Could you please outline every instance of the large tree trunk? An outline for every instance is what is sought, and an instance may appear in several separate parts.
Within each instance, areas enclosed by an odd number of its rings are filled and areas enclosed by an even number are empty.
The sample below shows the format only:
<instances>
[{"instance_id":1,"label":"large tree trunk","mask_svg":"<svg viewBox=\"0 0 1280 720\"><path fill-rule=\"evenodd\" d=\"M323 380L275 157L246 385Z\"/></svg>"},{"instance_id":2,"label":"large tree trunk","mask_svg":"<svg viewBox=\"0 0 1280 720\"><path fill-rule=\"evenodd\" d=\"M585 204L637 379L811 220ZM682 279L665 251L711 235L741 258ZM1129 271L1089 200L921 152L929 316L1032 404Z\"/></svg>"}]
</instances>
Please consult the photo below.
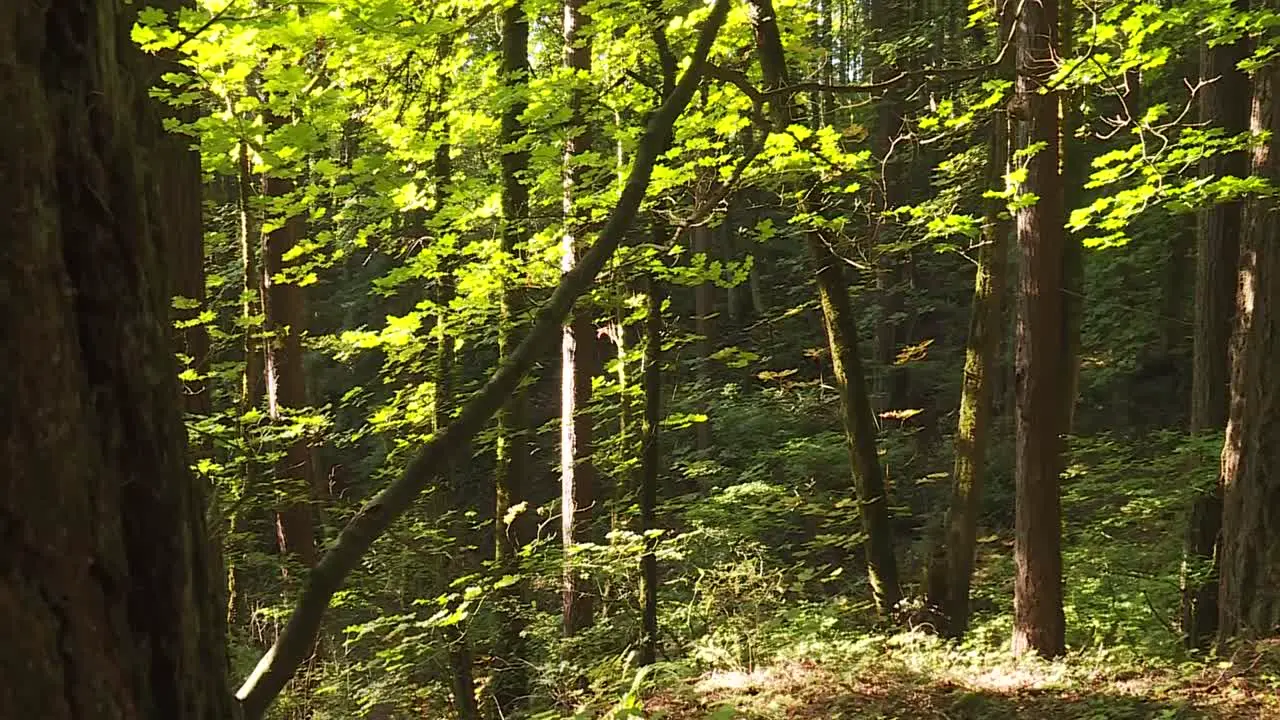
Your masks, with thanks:
<instances>
[{"instance_id":1,"label":"large tree trunk","mask_svg":"<svg viewBox=\"0 0 1280 720\"><path fill-rule=\"evenodd\" d=\"M1191 433L1216 432L1227 426L1230 373L1229 347L1234 313L1243 203L1238 201L1213 206L1201 214L1196 253L1192 386L1190 426ZM1220 478L1213 491L1201 494L1193 500L1184 547L1185 558L1182 586L1182 627L1184 640L1188 647L1205 647L1214 637L1218 617L1217 552L1222 521L1222 482ZM1249 42L1245 38L1235 43L1201 48L1201 77L1213 81L1200 90L1199 121L1220 127L1233 136L1249 129L1250 80L1236 65L1249 54ZM1244 152L1210 156L1201 162L1202 176L1247 175L1248 159ZM1192 564L1210 565L1210 577L1199 584L1189 570ZM1236 10L1248 10L1249 0L1235 0Z\"/></svg>"},{"instance_id":2,"label":"large tree trunk","mask_svg":"<svg viewBox=\"0 0 1280 720\"><path fill-rule=\"evenodd\" d=\"M893 544L886 486L877 451L877 427L866 384L857 338L856 322L849 304L848 291L840 260L826 241L812 232L806 242L816 267L816 281L836 382L839 389L841 413L863 528L867 536L865 548L869 579L877 610L883 615L889 615L902 598ZM748 0L748 15L753 27L758 55L768 89L785 88L789 83L785 54L771 0ZM796 121L796 108L791 97L775 99L775 120L785 123Z\"/></svg>"},{"instance_id":3,"label":"large tree trunk","mask_svg":"<svg viewBox=\"0 0 1280 720\"><path fill-rule=\"evenodd\" d=\"M1060 484L1062 436L1066 430L1064 331L1065 317L1063 297L1064 199L1059 167L1059 111L1057 94L1039 92L1055 69L1054 48L1058 22L1057 0L1024 4L1019 22L1016 89L1025 124L1023 147L1042 143L1042 149L1027 160L1027 180L1022 192L1036 195L1039 201L1017 212L1017 233L1021 264L1017 307L1015 375L1016 393L1016 433L1015 610L1013 650L1018 655L1029 652L1051 657L1066 651L1062 587Z\"/></svg>"},{"instance_id":4,"label":"large tree trunk","mask_svg":"<svg viewBox=\"0 0 1280 720\"><path fill-rule=\"evenodd\" d=\"M1 661L0 718L135 720L225 720L234 715L226 677L220 558L207 539L205 489L188 468L171 334L166 255L181 239L165 234L200 226L188 203L174 203L174 193L194 193L200 181L182 143L165 136L145 94L162 64L141 56L128 39L136 11L114 2L13 0L0 4L0 146L0 190L11 203L0 223L0 363L8 375L0 387L0 606L0 635L7 645Z\"/></svg>"},{"instance_id":5,"label":"large tree trunk","mask_svg":"<svg viewBox=\"0 0 1280 720\"><path fill-rule=\"evenodd\" d=\"M592 379L601 361L590 309L578 308L565 326L562 336L561 353L562 388L561 393L561 532L564 561L562 591L564 635L570 636L593 624L595 609L594 595L588 588L573 556L577 546L586 539L598 493L598 479L593 460L593 416L589 409L592 396ZM585 247L584 239L589 225L581 204L584 182L589 174L580 157L590 150L592 141L586 116L587 101L584 87L591 70L591 45L590 18L585 11L585 0L565 0L563 22L564 66L574 73L569 137L564 148L564 231L562 239L562 270L567 273L573 269Z\"/></svg>"},{"instance_id":6,"label":"large tree trunk","mask_svg":"<svg viewBox=\"0 0 1280 720\"><path fill-rule=\"evenodd\" d=\"M503 83L513 92L513 99L501 116L502 173L502 247L505 259L513 270L519 266L515 259L529 236L529 193L525 178L530 154L522 146L527 130L521 118L527 106L529 21L524 2L515 2L503 11L502 54ZM498 446L494 513L495 561L503 574L518 575L518 549L532 538L532 507L510 519L512 508L529 499L526 484L530 469L531 446L527 392L518 388L499 411ZM517 606L525 591L523 582L510 587L498 601L499 627L494 647L493 698L500 715L510 715L527 692L528 677L522 657L524 645ZM525 311L525 297L519 282L507 278L503 291L499 335L500 357L506 362L520 337L518 324Z\"/></svg>"},{"instance_id":7,"label":"large tree trunk","mask_svg":"<svg viewBox=\"0 0 1280 720\"><path fill-rule=\"evenodd\" d=\"M371 546L437 476L441 467L454 460L516 390L527 373L550 346L578 297L585 293L620 244L642 203L658 158L670 145L674 124L689 103L702 77L707 57L728 12L728 0L717 0L701 30L689 63L676 88L649 121L638 144L629 177L595 244L584 254L536 314L529 332L478 392L464 404L445 430L432 436L398 478L368 501L346 526L310 574L281 635L237 691L245 720L258 720L309 653L331 599Z\"/></svg>"},{"instance_id":8,"label":"large tree trunk","mask_svg":"<svg viewBox=\"0 0 1280 720\"><path fill-rule=\"evenodd\" d=\"M1000 364L999 352L1005 327L1003 310L1010 225L1004 198L987 199L982 244L979 253L966 345L958 423L954 441L955 453L950 502L945 522L942 552L933 553L928 574L928 605L941 616L940 633L958 639L967 631L969 618L969 594L974 562L978 514L980 510L987 443L993 408L993 391ZM997 111L991 121L986 187L991 190L1005 190L1010 153L1010 119L1006 110ZM998 46L1007 38L1015 20L1012 6L1001 5ZM1002 75L1013 75L1012 55L1007 53Z\"/></svg>"},{"instance_id":9,"label":"large tree trunk","mask_svg":"<svg viewBox=\"0 0 1280 720\"><path fill-rule=\"evenodd\" d=\"M1221 466L1224 491L1224 511L1221 550L1220 637L1267 637L1280 633L1280 364L1280 228L1274 220L1280 205L1274 197L1261 196L1250 199L1245 212L1246 229L1241 256L1232 357L1230 414ZM1251 127L1255 134L1269 132L1268 140L1254 149L1252 161L1253 173L1272 183L1280 182L1280 65L1274 60L1256 73ZM1265 7L1272 11L1280 9L1280 2L1270 0Z\"/></svg>"}]
</instances>

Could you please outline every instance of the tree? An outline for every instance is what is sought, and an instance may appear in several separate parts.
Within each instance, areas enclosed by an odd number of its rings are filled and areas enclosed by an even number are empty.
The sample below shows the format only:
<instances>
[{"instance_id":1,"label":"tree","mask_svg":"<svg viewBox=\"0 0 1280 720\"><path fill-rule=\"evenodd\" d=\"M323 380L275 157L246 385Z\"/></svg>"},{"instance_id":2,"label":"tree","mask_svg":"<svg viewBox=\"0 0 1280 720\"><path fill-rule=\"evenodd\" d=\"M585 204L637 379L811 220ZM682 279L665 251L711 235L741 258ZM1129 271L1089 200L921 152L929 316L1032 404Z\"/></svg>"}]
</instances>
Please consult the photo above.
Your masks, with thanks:
<instances>
[{"instance_id":1,"label":"tree","mask_svg":"<svg viewBox=\"0 0 1280 720\"><path fill-rule=\"evenodd\" d=\"M1019 209L1016 221L1020 268L1016 331L1016 445L1015 610L1013 646L1014 654L1035 653L1052 658L1065 652L1065 627L1062 592L1060 479L1062 446L1066 425L1063 379L1066 375L1063 344L1065 315L1063 297L1064 197L1059 168L1059 107L1055 92L1043 92L1048 78L1055 72L1054 50L1058 24L1057 0L1024 4L1018 24L1016 95L1028 149L1022 193L1034 199Z\"/></svg>"},{"instance_id":2,"label":"tree","mask_svg":"<svg viewBox=\"0 0 1280 720\"><path fill-rule=\"evenodd\" d=\"M502 20L502 66L504 83L513 90L513 99L504 109L501 119L501 142L506 150L502 156L502 252L514 271L515 261L529 237L529 193L527 185L529 154L524 145L527 131L522 121L530 72L528 56L529 24L525 4L517 1L504 10ZM504 574L518 574L518 549L531 539L529 511L512 514L520 502L527 502L531 449L527 392L518 388L498 413L497 459L494 515L495 561ZM520 599L522 587L513 586L502 600L500 627L496 643L495 704L503 712L509 712L526 693L527 677L519 657L523 648L519 617L513 605ZM515 278L505 277L500 310L499 351L504 361L518 344L518 323L525 310L525 294Z\"/></svg>"},{"instance_id":3,"label":"tree","mask_svg":"<svg viewBox=\"0 0 1280 720\"><path fill-rule=\"evenodd\" d=\"M0 5L0 66L4 66L0 114L8 130L0 140L0 185L15 204L0 222L6 241L0 248L0 358L10 377L0 390L0 461L6 480L0 503L6 541L0 549L0 628L9 647L0 661L6 680L0 696L0 716L60 719L153 720L176 717L211 720L234 717L226 682L220 554L208 543L205 488L189 471L169 325L170 299L166 267L180 238L165 234L200 224L174 194L192 194L199 180L184 143L166 137L144 91L168 67L143 55L126 42L137 12L112 1L76 0L51 5L23 0Z\"/></svg>"},{"instance_id":4,"label":"tree","mask_svg":"<svg viewBox=\"0 0 1280 720\"><path fill-rule=\"evenodd\" d=\"M305 658L318 632L329 602L375 540L410 506L416 497L486 424L516 389L561 328L578 297L585 293L620 243L643 200L657 160L670 143L673 126L700 84L706 59L728 12L728 0L718 0L699 32L691 60L673 92L651 118L638 145L632 169L616 205L592 247L566 275L537 314L526 336L476 394L463 404L451 424L424 444L398 478L370 499L348 523L309 575L281 634L237 692L245 720L259 719Z\"/></svg>"},{"instance_id":5,"label":"tree","mask_svg":"<svg viewBox=\"0 0 1280 720\"><path fill-rule=\"evenodd\" d=\"M999 351L1003 334L1008 238L1011 229L1003 194L987 198L965 352L960 406L955 437L955 455L950 497L941 552L935 551L928 574L927 602L941 617L943 635L960 638L967 631L969 616L969 592L973 569L978 520L986 468L986 451L992 416L995 379L1000 364ZM986 180L988 189L1005 189L1010 153L1010 119L1007 110L997 110L990 122ZM996 43L1002 58L1002 74L1011 76L1013 55L1002 46L1013 28L1014 14L1007 0L997 0L1000 33Z\"/></svg>"},{"instance_id":6,"label":"tree","mask_svg":"<svg viewBox=\"0 0 1280 720\"><path fill-rule=\"evenodd\" d=\"M1246 205L1232 348L1229 420L1221 460L1224 507L1222 535L1219 625L1220 639L1268 637L1280 630L1280 471L1280 372L1276 362L1280 348L1280 233L1274 220L1279 205L1272 195L1251 196ZM1251 121L1253 134L1267 137L1252 152L1252 173L1273 184L1280 180L1280 67L1273 57L1255 73ZM1272 12L1280 10L1280 2L1268 0L1263 8Z\"/></svg>"},{"instance_id":7,"label":"tree","mask_svg":"<svg viewBox=\"0 0 1280 720\"><path fill-rule=\"evenodd\" d=\"M1214 205L1203 211L1197 229L1192 382L1190 430L1193 434L1224 429L1228 419L1228 390L1231 379L1229 352L1235 307L1236 275L1242 231L1243 202L1235 200ZM1193 500L1184 548L1187 563L1209 564L1211 574L1200 583L1188 567L1183 573L1182 630L1187 647L1203 647L1214 637L1218 617L1216 572L1217 550L1222 523L1222 482L1220 478L1211 491L1199 494ZM1233 42L1200 49L1201 78L1211 81L1199 95L1199 121L1221 127L1227 134L1236 135L1249 130L1250 78L1237 66L1250 52L1247 38ZM1200 170L1203 177L1244 176L1248 173L1248 159L1243 151L1210 155L1202 160ZM1248 11L1249 0L1232 0L1235 11Z\"/></svg>"},{"instance_id":8,"label":"tree","mask_svg":"<svg viewBox=\"0 0 1280 720\"><path fill-rule=\"evenodd\" d=\"M834 374L840 394L841 417L853 473L863 529L867 536L865 547L868 572L877 611L883 615L893 612L901 597L891 531L887 492L877 450L875 419L867 390L857 338L857 332L840 259L825 240L814 232L809 234L806 244L816 269L816 281ZM773 100L776 122L784 126L796 120L796 108L788 88L790 84L785 53L771 0L748 0L748 15L755 33L756 49L767 89L780 94Z\"/></svg>"}]
</instances>

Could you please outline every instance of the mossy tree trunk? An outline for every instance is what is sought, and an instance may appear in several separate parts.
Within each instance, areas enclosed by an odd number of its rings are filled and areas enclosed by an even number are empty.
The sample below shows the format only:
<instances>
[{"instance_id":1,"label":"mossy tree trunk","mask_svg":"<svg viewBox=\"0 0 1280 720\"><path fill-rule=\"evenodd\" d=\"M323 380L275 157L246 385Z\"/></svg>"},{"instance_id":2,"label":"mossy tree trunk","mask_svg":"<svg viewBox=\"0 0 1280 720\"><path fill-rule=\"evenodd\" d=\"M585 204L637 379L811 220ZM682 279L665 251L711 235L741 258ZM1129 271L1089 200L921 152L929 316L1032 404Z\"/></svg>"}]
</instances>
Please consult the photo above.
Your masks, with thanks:
<instances>
[{"instance_id":1,"label":"mossy tree trunk","mask_svg":"<svg viewBox=\"0 0 1280 720\"><path fill-rule=\"evenodd\" d=\"M928 606L939 616L941 634L958 639L967 632L969 619L969 594L975 556L978 514L980 510L986 464L986 451L993 410L993 396L1000 365L999 351L1005 328L1003 308L1007 273L1008 239L1011 229L1005 198L987 199L966 344L959 415L954 441L955 452L950 501L944 525L941 550L931 554L927 592ZM1005 190L1010 154L1010 118L1006 110L999 110L991 120L987 168L987 189ZM1013 7L1005 0L1001 0L998 48L1008 36L1014 21ZM1013 75L1012 55L1007 53L1002 74L1007 77Z\"/></svg>"},{"instance_id":2,"label":"mossy tree trunk","mask_svg":"<svg viewBox=\"0 0 1280 720\"><path fill-rule=\"evenodd\" d=\"M863 529L867 536L865 547L868 574L877 611L884 615L892 613L902 597L893 543L886 485L877 450L877 429L858 346L856 321L849 303L848 288L839 259L826 241L816 233L810 233L806 242L816 268L816 281L834 374L840 395L841 414ZM771 0L747 0L748 16L754 31L757 52L767 88L773 90L787 87L789 83L785 53ZM782 123L795 122L797 109L791 97L775 99L775 120Z\"/></svg>"}]
</instances>

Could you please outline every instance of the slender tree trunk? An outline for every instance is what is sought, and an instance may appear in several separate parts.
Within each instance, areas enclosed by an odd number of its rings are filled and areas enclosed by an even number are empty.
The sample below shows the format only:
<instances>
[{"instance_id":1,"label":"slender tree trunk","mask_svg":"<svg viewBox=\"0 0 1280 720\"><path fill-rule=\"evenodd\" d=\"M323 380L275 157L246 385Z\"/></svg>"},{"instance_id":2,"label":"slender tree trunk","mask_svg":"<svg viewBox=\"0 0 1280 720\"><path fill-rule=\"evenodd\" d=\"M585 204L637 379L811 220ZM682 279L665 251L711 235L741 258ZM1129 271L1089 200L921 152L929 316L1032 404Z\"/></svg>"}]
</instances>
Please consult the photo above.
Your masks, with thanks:
<instances>
[{"instance_id":1,"label":"slender tree trunk","mask_svg":"<svg viewBox=\"0 0 1280 720\"><path fill-rule=\"evenodd\" d=\"M939 629L945 636L959 638L967 632L969 619L969 593L974 563L978 515L982 497L987 441L990 430L995 382L1000 364L999 352L1005 327L1003 311L1010 223L1005 217L1007 210L1004 198L987 199L982 244L979 252L966 346L958 424L955 437L955 454L950 503L945 523L943 552L933 554L928 575L928 605L939 613L943 624ZM999 110L991 120L986 186L990 189L1005 189L1010 153L1010 119L1007 111ZM1000 32L997 47L1007 38L1014 21L1013 8L1005 3L998 7ZM1002 75L1013 75L1012 54L1006 54Z\"/></svg>"},{"instance_id":2,"label":"slender tree trunk","mask_svg":"<svg viewBox=\"0 0 1280 720\"><path fill-rule=\"evenodd\" d=\"M1240 251L1243 202L1237 201L1217 205L1201 213L1197 239L1190 430L1193 434L1224 429L1228 419L1228 392L1231 376L1229 356ZM1218 600L1218 548L1223 515L1222 477L1213 491L1199 495L1193 501L1185 540L1182 600L1182 628L1187 647L1205 647L1213 639L1219 615ZM1236 43L1201 49L1201 77L1212 82L1200 90L1199 121L1220 127L1231 136L1249 130L1250 80L1236 65L1249 54L1249 41L1242 39ZM1249 158L1242 152L1208 157L1201 162L1201 176L1247 175ZM1190 566L1208 564L1211 576L1202 583L1197 583ZM1249 0L1235 0L1235 9L1242 11L1249 9Z\"/></svg>"},{"instance_id":3,"label":"slender tree trunk","mask_svg":"<svg viewBox=\"0 0 1280 720\"><path fill-rule=\"evenodd\" d=\"M1080 382L1081 338L1084 310L1084 251L1081 234L1063 229L1063 277L1062 288L1064 316L1062 341L1065 385L1062 396L1065 407L1064 434L1070 434L1073 428ZM1084 152L1084 143L1076 136L1083 123L1080 92L1063 91L1058 93L1060 108L1061 138L1060 144L1062 184L1064 189L1064 219L1082 198L1090 166ZM1058 51L1063 58L1072 58L1075 42L1076 0L1061 0L1061 19L1059 33Z\"/></svg>"},{"instance_id":4,"label":"slender tree trunk","mask_svg":"<svg viewBox=\"0 0 1280 720\"><path fill-rule=\"evenodd\" d=\"M671 145L674 125L691 100L703 76L707 58L729 11L728 0L716 0L698 35L696 46L676 87L646 124L645 132L638 143L628 180L595 243L560 283L535 316L528 333L475 395L462 406L450 424L426 443L399 476L360 508L309 574L282 633L236 692L244 720L259 720L305 659L318 635L330 601L372 545L438 475L440 467L453 461L499 410L552 343L576 302L588 289L619 246L642 203L658 159Z\"/></svg>"},{"instance_id":5,"label":"slender tree trunk","mask_svg":"<svg viewBox=\"0 0 1280 720\"><path fill-rule=\"evenodd\" d=\"M699 375L704 379L708 379L716 332L716 305L715 298L716 288L714 282L704 281L695 286L695 333L698 337L696 348ZM714 254L712 238L714 230L705 224L691 229L692 251L696 254L700 253L706 255L708 264L712 261ZM695 423L695 448L700 451L710 450L712 443L712 430L710 421Z\"/></svg>"},{"instance_id":6,"label":"slender tree trunk","mask_svg":"<svg viewBox=\"0 0 1280 720\"><path fill-rule=\"evenodd\" d=\"M1230 412L1221 465L1224 493L1224 511L1221 550L1220 639L1274 637L1280 630L1280 364L1280 228L1274 220L1280 205L1273 196L1251 197L1245 209L1245 233L1241 256L1233 343ZM1256 72L1251 126L1255 134L1269 133L1268 140L1253 150L1252 173L1276 184L1280 177L1280 64L1273 61ZM1270 11L1280 10L1280 2L1269 0L1263 6Z\"/></svg>"},{"instance_id":7,"label":"slender tree trunk","mask_svg":"<svg viewBox=\"0 0 1280 720\"><path fill-rule=\"evenodd\" d=\"M1035 143L1043 148L1027 160L1027 181L1022 191L1039 197L1035 204L1018 211L1016 223L1021 266L1017 309L1015 378L1016 390L1016 434L1015 611L1013 645L1014 654L1035 653L1050 658L1066 651L1062 585L1060 484L1062 441L1066 426L1063 379L1067 371L1063 346L1065 317L1063 297L1064 198L1060 172L1059 103L1055 93L1039 91L1056 68L1053 54L1058 22L1057 0L1025 3L1019 22L1017 54L1017 101L1024 116L1025 147Z\"/></svg>"},{"instance_id":8,"label":"slender tree trunk","mask_svg":"<svg viewBox=\"0 0 1280 720\"><path fill-rule=\"evenodd\" d=\"M641 558L642 592L642 639L639 662L642 666L656 662L659 633L657 612L658 606L658 571L656 555L657 538L648 534L657 529L656 514L661 457L659 438L661 417L662 309L663 300L657 280L651 274L646 281L646 309L643 372L644 410L641 439L641 483L640 494L641 532L645 537L645 551ZM655 242L666 244L666 233L655 221L653 233Z\"/></svg>"},{"instance_id":9,"label":"slender tree trunk","mask_svg":"<svg viewBox=\"0 0 1280 720\"><path fill-rule=\"evenodd\" d=\"M264 357L265 383L268 415L274 423L287 422L286 411L304 408L307 404L301 337L306 325L304 291L294 278L284 276L290 269L284 257L302 238L305 228L302 216L295 214L278 219L279 227L262 234L262 269L264 328L268 335ZM291 441L275 469L275 482L284 495L276 507L276 531L280 551L305 567L312 567L317 560L315 522L311 504L318 483L307 437ZM294 189L293 181L268 175L263 184L265 196L276 202L286 201Z\"/></svg>"},{"instance_id":10,"label":"slender tree trunk","mask_svg":"<svg viewBox=\"0 0 1280 720\"><path fill-rule=\"evenodd\" d=\"M878 258L875 273L876 290L880 303L874 348L876 364L881 368L877 391L884 409L893 410L906 409L908 402L908 370L895 362L903 339L902 324L905 309L903 287L905 279L903 250L894 247L901 239L901 228L887 213L905 202L909 158L903 131L903 100L899 88L889 88L878 101L871 146L882 170L872 236ZM903 8L891 0L870 0L870 20L873 42L885 44L907 19ZM882 54L877 45L868 52L871 82L882 82L898 71Z\"/></svg>"},{"instance_id":11,"label":"slender tree trunk","mask_svg":"<svg viewBox=\"0 0 1280 720\"><path fill-rule=\"evenodd\" d=\"M562 593L564 635L571 636L592 624L595 611L594 598L574 558L575 549L587 537L598 492L596 470L592 461L593 446L592 435L593 415L589 410L592 378L600 362L590 310L577 309L563 330L561 350L562 389L561 394L561 528L564 562ZM590 19L585 10L585 0L565 0L563 10L564 65L575 74L571 106L570 135L564 150L564 206L565 224L562 242L562 270L567 273L572 270L585 247L584 240L588 224L580 205L588 171L581 163L581 155L590 151L592 140L588 127L586 94L580 86L588 82L591 66L591 42Z\"/></svg>"},{"instance_id":12,"label":"slender tree trunk","mask_svg":"<svg viewBox=\"0 0 1280 720\"><path fill-rule=\"evenodd\" d=\"M524 145L527 130L521 118L527 106L527 92L530 70L528 56L529 20L524 2L515 2L503 11L502 56L503 83L513 92L510 104L503 109L501 120L502 170L502 251L512 273L520 266L516 259L529 237L529 193L526 177L530 155ZM528 502L527 482L530 472L531 448L527 392L518 387L499 411L498 448L494 518L495 558L501 573L519 575L518 550L532 538L532 509L528 508L511 517L521 502ZM492 696L499 716L512 714L527 694L528 677L522 658L524 651L519 612L520 601L526 591L524 582L509 586L498 602L499 628L495 639ZM504 272L499 341L501 359L506 362L519 341L521 320L526 308L525 296L519 282Z\"/></svg>"},{"instance_id":13,"label":"slender tree trunk","mask_svg":"<svg viewBox=\"0 0 1280 720\"><path fill-rule=\"evenodd\" d=\"M877 427L867 388L857 341L856 323L849 304L848 291L840 260L823 238L812 232L806 241L816 268L816 281L836 382L840 393L842 421L852 468L862 524L867 537L865 548L869 578L877 610L883 615L892 613L902 597L892 539L887 490L877 451ZM786 59L771 0L748 0L748 16L752 24L758 54L767 88L774 89L789 85ZM796 115L791 97L775 100L775 120L785 123L792 122Z\"/></svg>"},{"instance_id":14,"label":"slender tree trunk","mask_svg":"<svg viewBox=\"0 0 1280 720\"><path fill-rule=\"evenodd\" d=\"M173 202L199 192L198 165L191 163L185 143L166 134L146 92L168 65L140 53L128 39L138 8L114 2L8 0L0 6L0 189L11 203L0 222L0 364L7 375L0 387L0 465L5 471L0 496L0 637L4 637L0 717L51 720L224 720L233 716L223 624L221 558L206 526L206 485L189 471L171 334L169 274L175 227L199 233L200 215L191 202ZM179 4L162 1L160 7L175 13Z\"/></svg>"}]
</instances>

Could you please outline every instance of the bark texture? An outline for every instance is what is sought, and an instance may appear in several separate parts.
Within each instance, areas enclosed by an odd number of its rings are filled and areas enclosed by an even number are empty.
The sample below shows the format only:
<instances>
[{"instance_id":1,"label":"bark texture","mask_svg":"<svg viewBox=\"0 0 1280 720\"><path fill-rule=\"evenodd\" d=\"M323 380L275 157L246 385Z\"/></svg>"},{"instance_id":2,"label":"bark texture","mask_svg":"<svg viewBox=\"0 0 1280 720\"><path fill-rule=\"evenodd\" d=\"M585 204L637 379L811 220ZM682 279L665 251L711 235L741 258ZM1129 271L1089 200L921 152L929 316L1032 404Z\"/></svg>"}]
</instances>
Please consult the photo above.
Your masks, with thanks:
<instances>
[{"instance_id":1,"label":"bark texture","mask_svg":"<svg viewBox=\"0 0 1280 720\"><path fill-rule=\"evenodd\" d=\"M478 392L465 403L447 427L427 442L398 478L363 505L312 570L282 633L237 692L245 720L258 720L304 659L319 631L330 600L373 543L434 479L438 479L440 468L450 462L490 420L545 351L549 349L578 297L584 294L619 245L639 209L658 158L670 145L673 125L689 103L704 73L707 56L728 12L728 0L718 0L701 29L690 62L675 90L650 120L638 145L629 178L594 245L568 273L535 316L529 332Z\"/></svg>"},{"instance_id":2,"label":"bark texture","mask_svg":"<svg viewBox=\"0 0 1280 720\"><path fill-rule=\"evenodd\" d=\"M893 544L886 486L877 451L877 427L868 392L858 344L856 322L851 309L841 262L826 241L812 232L806 242L816 267L816 282L835 376L840 395L842 421L852 468L861 521L868 540L864 543L870 585L878 612L886 616L894 610L901 598L896 559ZM774 90L789 86L786 59L771 0L748 0L747 7L766 86ZM788 124L796 119L796 107L791 97L785 96L775 100L775 121Z\"/></svg>"},{"instance_id":3,"label":"bark texture","mask_svg":"<svg viewBox=\"0 0 1280 720\"><path fill-rule=\"evenodd\" d=\"M145 91L165 66L136 52L128 37L136 9L110 1L70 0L54 3L13 0L0 4L0 186L10 205L0 222L0 363L8 374L0 392L0 583L0 633L7 647L0 655L0 717L51 720L158 720L176 718L221 720L234 716L226 678L220 558L207 539L204 487L188 468L171 334L167 257L181 228L198 228L188 203L170 204L173 190L193 194L200 180L172 138L166 138Z\"/></svg>"},{"instance_id":4,"label":"bark texture","mask_svg":"<svg viewBox=\"0 0 1280 720\"><path fill-rule=\"evenodd\" d=\"M1243 225L1243 201L1219 204L1203 212L1199 220L1196 253L1192 386L1190 424L1191 433L1215 432L1225 427L1228 417L1228 393L1231 376L1229 349L1236 303L1237 269ZM1185 563L1182 581L1181 619L1184 642L1189 648L1204 647L1216 636L1218 616L1218 554L1223 508L1221 475L1212 491L1200 494L1193 501L1184 544ZM1249 53L1249 42L1243 39L1232 44L1201 48L1201 78L1216 80L1202 88L1198 109L1200 122L1219 127L1232 136L1249 130L1250 79L1236 67ZM1202 176L1245 176L1249 171L1247 154L1240 152L1204 158L1200 169ZM1209 565L1209 577L1199 584L1188 570L1192 564ZM1235 9L1248 10L1249 0L1236 0Z\"/></svg>"},{"instance_id":5,"label":"bark texture","mask_svg":"<svg viewBox=\"0 0 1280 720\"><path fill-rule=\"evenodd\" d=\"M1241 256L1233 343L1230 414L1221 465L1224 494L1224 508L1221 553L1220 638L1261 638L1280 634L1280 365L1276 364L1280 353L1280 228L1274 220L1280 205L1274 197L1251 197L1245 213L1246 229ZM1254 149L1252 171L1272 183L1280 181L1280 66L1273 62L1256 73L1251 126L1255 133L1270 132L1269 140ZM1280 9L1280 2L1272 0L1265 5L1272 11Z\"/></svg>"},{"instance_id":6,"label":"bark texture","mask_svg":"<svg viewBox=\"0 0 1280 720\"><path fill-rule=\"evenodd\" d=\"M1053 52L1058 22L1057 0L1025 3L1018 23L1016 102L1023 113L1025 146L1043 144L1042 149L1027 160L1027 180L1021 192L1035 194L1039 201L1018 211L1016 220L1020 265L1015 354L1016 430L1015 610L1013 646L1014 654L1035 653L1049 658L1066 651L1062 588L1060 481L1062 445L1067 422L1063 394L1069 384L1064 345L1063 259L1065 214L1062 180L1059 173L1059 111L1057 94L1039 91L1056 67Z\"/></svg>"}]
</instances>

